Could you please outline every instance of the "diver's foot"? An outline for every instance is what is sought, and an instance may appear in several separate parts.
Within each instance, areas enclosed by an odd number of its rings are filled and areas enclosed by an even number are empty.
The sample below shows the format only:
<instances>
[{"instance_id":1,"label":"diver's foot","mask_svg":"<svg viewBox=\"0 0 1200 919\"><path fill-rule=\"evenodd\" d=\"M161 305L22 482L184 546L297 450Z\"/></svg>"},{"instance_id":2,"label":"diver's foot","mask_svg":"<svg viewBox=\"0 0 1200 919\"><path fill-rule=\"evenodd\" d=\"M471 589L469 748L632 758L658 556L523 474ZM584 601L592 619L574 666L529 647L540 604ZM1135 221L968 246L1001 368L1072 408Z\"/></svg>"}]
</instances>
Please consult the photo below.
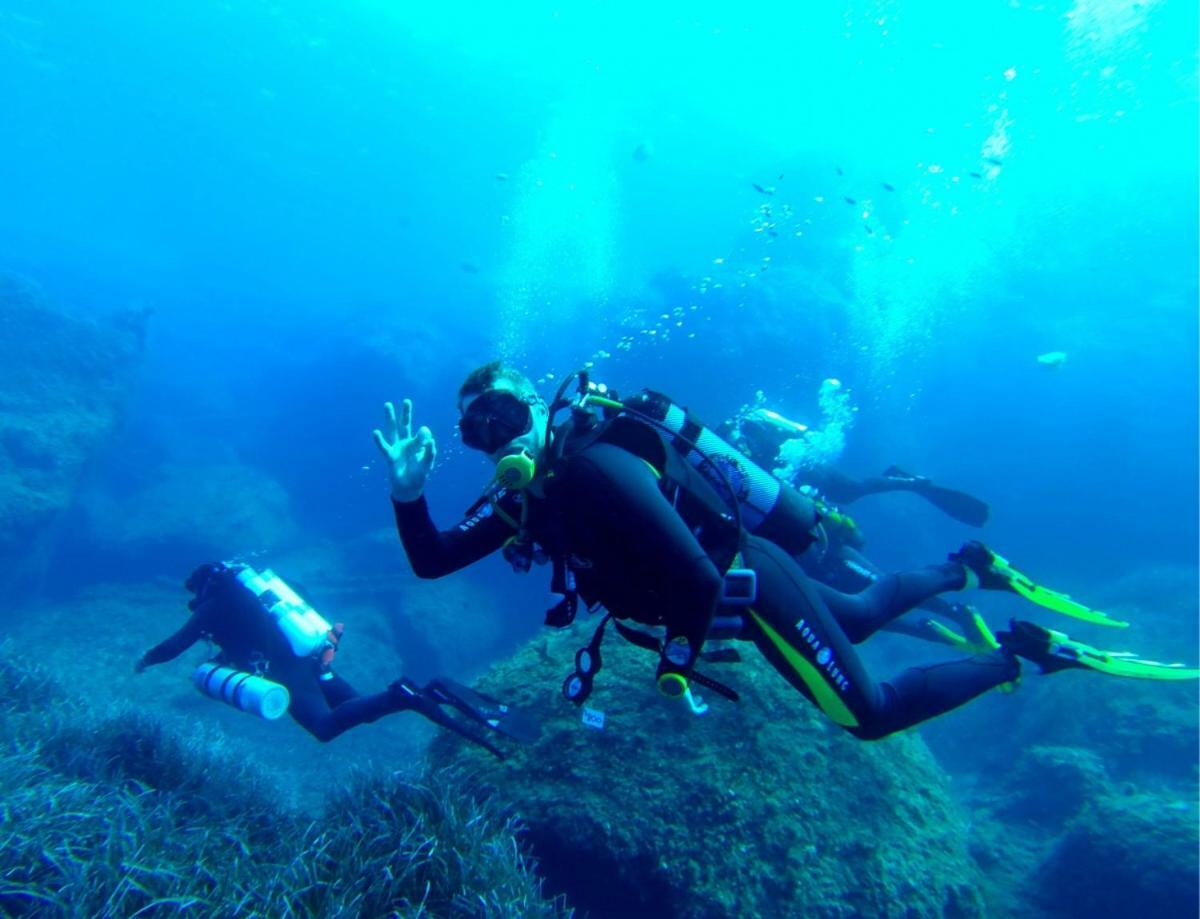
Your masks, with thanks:
<instances>
[{"instance_id":1,"label":"diver's foot","mask_svg":"<svg viewBox=\"0 0 1200 919\"><path fill-rule=\"evenodd\" d=\"M996 633L996 637L1002 648L1012 654L1030 661L1038 665L1042 673L1050 673L1069 668L1085 668L1089 665L1081 662L1073 644L1062 636L1032 622L1011 619L1009 630ZM1061 636L1065 641L1059 642Z\"/></svg>"},{"instance_id":2,"label":"diver's foot","mask_svg":"<svg viewBox=\"0 0 1200 919\"><path fill-rule=\"evenodd\" d=\"M421 700L421 689L408 678L402 677L389 684L387 691L391 702L397 711L416 708Z\"/></svg>"},{"instance_id":3,"label":"diver's foot","mask_svg":"<svg viewBox=\"0 0 1200 919\"><path fill-rule=\"evenodd\" d=\"M948 559L964 566L968 572L966 588L976 586L985 590L997 590L1014 591L1011 576L1007 567L992 551L979 541L971 541L964 544L961 549L948 555Z\"/></svg>"}]
</instances>

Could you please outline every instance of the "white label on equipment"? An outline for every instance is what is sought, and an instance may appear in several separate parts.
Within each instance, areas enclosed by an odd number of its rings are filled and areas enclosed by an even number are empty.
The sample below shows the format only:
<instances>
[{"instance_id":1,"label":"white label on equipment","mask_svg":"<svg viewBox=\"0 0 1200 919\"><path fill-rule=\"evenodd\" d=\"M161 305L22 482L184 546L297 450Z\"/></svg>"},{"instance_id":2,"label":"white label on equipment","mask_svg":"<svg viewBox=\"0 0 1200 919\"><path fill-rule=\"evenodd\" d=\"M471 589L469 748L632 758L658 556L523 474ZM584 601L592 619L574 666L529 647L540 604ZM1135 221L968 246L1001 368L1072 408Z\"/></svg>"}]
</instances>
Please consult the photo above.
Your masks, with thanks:
<instances>
[{"instance_id":1,"label":"white label on equipment","mask_svg":"<svg viewBox=\"0 0 1200 919\"><path fill-rule=\"evenodd\" d=\"M585 707L582 711L582 723L586 726L600 730L604 730L605 718L605 714L601 711Z\"/></svg>"}]
</instances>

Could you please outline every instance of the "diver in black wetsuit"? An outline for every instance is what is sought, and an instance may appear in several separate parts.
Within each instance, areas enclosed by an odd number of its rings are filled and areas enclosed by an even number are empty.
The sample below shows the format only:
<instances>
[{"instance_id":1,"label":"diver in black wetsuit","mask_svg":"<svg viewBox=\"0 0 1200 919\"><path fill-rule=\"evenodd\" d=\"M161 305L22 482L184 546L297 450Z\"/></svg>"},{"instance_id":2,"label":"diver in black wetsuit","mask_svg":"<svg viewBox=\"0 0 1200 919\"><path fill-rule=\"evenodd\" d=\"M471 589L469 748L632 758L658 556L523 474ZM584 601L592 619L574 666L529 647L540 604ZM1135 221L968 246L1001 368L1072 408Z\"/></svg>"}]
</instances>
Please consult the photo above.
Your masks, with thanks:
<instances>
[{"instance_id":1,"label":"diver in black wetsuit","mask_svg":"<svg viewBox=\"0 0 1200 919\"><path fill-rule=\"evenodd\" d=\"M690 697L689 681L715 618L739 617L738 639L752 641L783 676L838 724L862 739L876 739L936 716L1019 676L1018 653L1049 669L1059 656L1047 630L1022 622L999 638L1010 645L964 660L906 670L888 682L874 681L852 647L922 600L939 592L969 588L1014 589L997 556L973 542L945 563L916 571L883 576L857 595L842 594L811 580L788 554L776 544L739 530L714 493L704 495L702 484L667 475L670 451L659 434L635 420L619 418L582 436L549 433L550 410L524 375L495 362L472 373L459 391L460 429L464 444L488 454L497 465L497 479L471 514L451 530L439 531L430 516L422 490L437 453L429 428L411 429L412 402L404 401L399 420L390 402L385 407L385 427L373 434L389 465L394 510L400 537L415 573L424 579L444 576L503 548L515 565L539 551L566 565L556 572L557 589L574 590L590 605L604 605L612 616L666 629L659 647L658 686L665 695Z\"/></svg>"},{"instance_id":2,"label":"diver in black wetsuit","mask_svg":"<svg viewBox=\"0 0 1200 919\"><path fill-rule=\"evenodd\" d=\"M203 639L212 641L222 649L217 661L242 672L260 674L289 690L288 714L319 741L328 742L352 728L396 712L414 710L501 757L505 754L472 728L490 729L522 741L536 735L536 728L517 713L487 697L445 679L435 679L422 688L405 677L394 682L383 692L363 696L330 668L343 629L340 624L332 627L314 654L298 655L286 634L272 618L264 604L277 602L278 596L260 597L238 576L243 572L257 573L245 566L216 563L197 567L185 584L196 596L187 603L193 614L174 634L145 653L136 663L135 672L172 660ZM448 706L464 717L454 718L441 707Z\"/></svg>"},{"instance_id":3,"label":"diver in black wetsuit","mask_svg":"<svg viewBox=\"0 0 1200 919\"><path fill-rule=\"evenodd\" d=\"M839 508L869 495L901 491L914 492L959 522L978 527L986 523L990 510L985 502L967 493L937 485L928 479L893 466L880 475L858 480L825 463L816 463L797 473L791 484L818 503L822 518L822 543L796 557L808 575L842 592L857 593L884 575L884 571L861 552L866 541L853 519ZM933 596L921 602L911 615L903 616L883 627L887 630L964 649L982 649L990 645L990 632L974 607ZM769 409L757 407L744 409L718 427L718 433L766 470L775 469L779 464L781 447L789 440L805 437L808 428ZM959 632L927 616L919 616L920 611L954 623Z\"/></svg>"},{"instance_id":4,"label":"diver in black wetsuit","mask_svg":"<svg viewBox=\"0 0 1200 919\"><path fill-rule=\"evenodd\" d=\"M908 472L897 466L890 467L878 476L857 480L827 463L817 463L802 470L803 481L795 481L796 486L807 486L821 493L832 505L847 505L869 495L893 492L909 492L919 496L952 518L973 527L983 527L991 511L987 503L967 493L937 484L928 478ZM807 427L768 409L758 407L741 411L718 427L718 434L735 445L766 470L774 469L782 446L788 441L806 436Z\"/></svg>"}]
</instances>

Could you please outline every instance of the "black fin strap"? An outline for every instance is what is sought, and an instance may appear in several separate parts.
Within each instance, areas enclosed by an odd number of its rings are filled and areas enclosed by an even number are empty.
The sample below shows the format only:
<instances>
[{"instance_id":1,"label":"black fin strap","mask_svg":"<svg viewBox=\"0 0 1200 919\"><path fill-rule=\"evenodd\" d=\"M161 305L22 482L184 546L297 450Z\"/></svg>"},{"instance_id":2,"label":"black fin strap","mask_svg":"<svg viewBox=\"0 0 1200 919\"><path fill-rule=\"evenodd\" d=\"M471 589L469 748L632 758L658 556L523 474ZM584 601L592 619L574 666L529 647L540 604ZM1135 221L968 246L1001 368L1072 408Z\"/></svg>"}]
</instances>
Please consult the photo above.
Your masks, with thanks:
<instances>
[{"instance_id":1,"label":"black fin strap","mask_svg":"<svg viewBox=\"0 0 1200 919\"><path fill-rule=\"evenodd\" d=\"M740 701L740 696L735 690L718 681L693 670L690 676L690 681L713 691L727 699L735 703Z\"/></svg>"},{"instance_id":2,"label":"black fin strap","mask_svg":"<svg viewBox=\"0 0 1200 919\"><path fill-rule=\"evenodd\" d=\"M662 650L662 643L658 638L646 632L633 628L613 619L614 626L624 639L641 648L661 654Z\"/></svg>"}]
</instances>

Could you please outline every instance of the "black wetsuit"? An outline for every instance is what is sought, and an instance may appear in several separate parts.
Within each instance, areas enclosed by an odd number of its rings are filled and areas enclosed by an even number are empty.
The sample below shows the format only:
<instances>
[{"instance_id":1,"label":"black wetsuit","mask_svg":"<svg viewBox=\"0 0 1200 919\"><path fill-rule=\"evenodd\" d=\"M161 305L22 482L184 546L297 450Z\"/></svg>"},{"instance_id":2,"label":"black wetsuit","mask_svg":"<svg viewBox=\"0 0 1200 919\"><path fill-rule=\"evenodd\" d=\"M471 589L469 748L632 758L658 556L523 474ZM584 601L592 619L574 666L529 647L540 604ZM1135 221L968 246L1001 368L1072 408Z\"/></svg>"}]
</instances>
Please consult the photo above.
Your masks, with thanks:
<instances>
[{"instance_id":1,"label":"black wetsuit","mask_svg":"<svg viewBox=\"0 0 1200 919\"><path fill-rule=\"evenodd\" d=\"M947 711L1018 675L1016 659L1000 651L962 661L907 670L889 682L875 682L865 670L852 647L929 595L963 587L964 569L956 562L880 578L855 596L845 595L809 579L796 562L775 544L747 534L742 541L743 564L758 573L757 598L750 608L719 606L724 573L713 559L730 535L729 520L691 501L682 514L672 506L653 467L639 456L602 439L559 460L543 485L544 494L501 492L496 499L500 514L489 506L450 530L437 530L424 499L394 505L399 534L415 573L422 578L439 577L459 569L502 547L514 534L513 522L521 516L521 502L528 501L526 529L552 556L569 558L580 594L589 604L602 603L614 616L665 627L667 641L682 635L697 654L716 613L745 616L740 638L752 641L790 682L844 728L865 739L878 738Z\"/></svg>"},{"instance_id":2,"label":"black wetsuit","mask_svg":"<svg viewBox=\"0 0 1200 919\"><path fill-rule=\"evenodd\" d=\"M806 468L797 476L803 483L814 487L834 504L847 505L869 495L900 491L918 491L920 480L910 481L884 476L873 476L863 479L857 479L846 474L827 463L821 463Z\"/></svg>"},{"instance_id":3,"label":"black wetsuit","mask_svg":"<svg viewBox=\"0 0 1200 919\"><path fill-rule=\"evenodd\" d=\"M836 532L829 532L827 547L814 546L796 558L808 575L820 583L840 592L856 594L887 575L881 568L861 553L856 547L843 542ZM944 638L931 624L929 618L917 615L923 611L951 622L969 636L978 628L972 620L973 610L969 606L948 601L937 595L927 597L918 602L911 615L902 616L884 626L885 630L943 644Z\"/></svg>"},{"instance_id":4,"label":"black wetsuit","mask_svg":"<svg viewBox=\"0 0 1200 919\"><path fill-rule=\"evenodd\" d=\"M321 742L330 741L349 729L411 707L404 696L387 691L362 696L345 680L322 668L317 658L296 656L282 633L267 617L257 599L228 575L216 575L195 603L192 615L177 632L147 652L142 659L147 666L173 660L201 639L209 639L221 647L220 661L243 671L260 672L269 679L285 686L290 694L289 715Z\"/></svg>"}]
</instances>

